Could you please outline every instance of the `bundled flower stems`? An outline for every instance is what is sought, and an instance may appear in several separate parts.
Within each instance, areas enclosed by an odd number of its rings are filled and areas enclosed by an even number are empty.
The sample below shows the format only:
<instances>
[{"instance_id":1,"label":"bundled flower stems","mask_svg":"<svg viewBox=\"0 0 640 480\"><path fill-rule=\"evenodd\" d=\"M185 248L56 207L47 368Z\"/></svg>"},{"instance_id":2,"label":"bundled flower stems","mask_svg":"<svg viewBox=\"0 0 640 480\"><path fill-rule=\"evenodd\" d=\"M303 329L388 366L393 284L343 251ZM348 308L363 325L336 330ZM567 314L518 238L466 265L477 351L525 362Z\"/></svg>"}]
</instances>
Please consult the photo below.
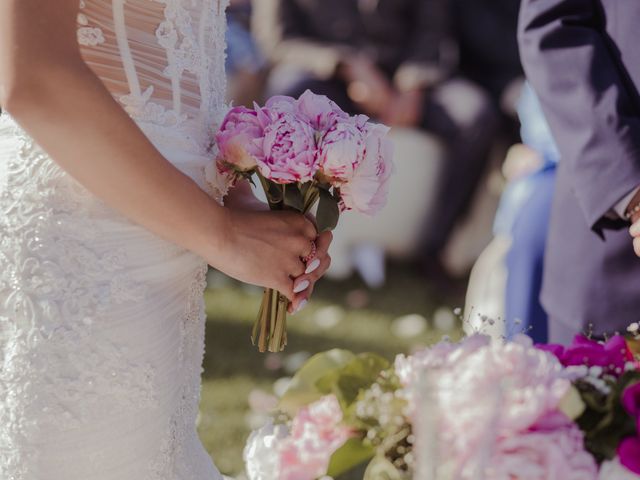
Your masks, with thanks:
<instances>
[{"instance_id":1,"label":"bundled flower stems","mask_svg":"<svg viewBox=\"0 0 640 480\"><path fill-rule=\"evenodd\" d=\"M228 112L216 137L219 154L216 160L217 171L233 184L244 178L253 182L257 178L266 195L271 210L292 210L306 215L317 205L316 219L319 232L335 229L341 212L353 210L370 215L377 213L386 203L389 181L393 168L393 150L391 142L387 139L388 127L370 122L367 116L349 116L328 98L307 91L298 99L283 96L273 97L262 107L255 105L253 109L237 106ZM261 352L280 352L287 344L286 320L289 301L284 295L271 289L266 289L251 339Z\"/></svg>"}]
</instances>

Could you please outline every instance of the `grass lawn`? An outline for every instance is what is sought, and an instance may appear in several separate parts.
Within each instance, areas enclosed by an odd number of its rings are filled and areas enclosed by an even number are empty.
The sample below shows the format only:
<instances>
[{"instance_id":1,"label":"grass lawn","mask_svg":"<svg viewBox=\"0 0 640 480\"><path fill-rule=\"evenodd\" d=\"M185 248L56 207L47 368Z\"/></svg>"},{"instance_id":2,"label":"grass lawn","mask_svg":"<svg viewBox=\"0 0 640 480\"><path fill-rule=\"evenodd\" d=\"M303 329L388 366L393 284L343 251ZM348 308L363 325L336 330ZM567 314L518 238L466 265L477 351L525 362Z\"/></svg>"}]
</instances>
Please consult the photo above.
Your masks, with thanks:
<instances>
[{"instance_id":1,"label":"grass lawn","mask_svg":"<svg viewBox=\"0 0 640 480\"><path fill-rule=\"evenodd\" d=\"M249 395L258 390L272 395L274 381L291 375L293 368L306 356L334 348L345 348L356 352L373 351L391 359L398 353L439 340L443 334L457 334L459 327L455 321L447 327L447 322L432 320L436 311L441 310L438 318L448 317L441 307L461 307L463 299L454 295L438 300L425 280L407 268L396 266L390 270L388 286L378 291L368 291L355 279L344 282L323 281L306 310L291 318L289 324L289 344L284 354L272 355L260 354L251 346L249 336L261 298L260 290L239 285L217 274L210 275L210 287L206 293L208 319L201 408L199 431L204 444L223 473L233 476L243 472L242 449L251 428L251 410L249 406ZM426 325L420 317L427 319Z\"/></svg>"}]
</instances>

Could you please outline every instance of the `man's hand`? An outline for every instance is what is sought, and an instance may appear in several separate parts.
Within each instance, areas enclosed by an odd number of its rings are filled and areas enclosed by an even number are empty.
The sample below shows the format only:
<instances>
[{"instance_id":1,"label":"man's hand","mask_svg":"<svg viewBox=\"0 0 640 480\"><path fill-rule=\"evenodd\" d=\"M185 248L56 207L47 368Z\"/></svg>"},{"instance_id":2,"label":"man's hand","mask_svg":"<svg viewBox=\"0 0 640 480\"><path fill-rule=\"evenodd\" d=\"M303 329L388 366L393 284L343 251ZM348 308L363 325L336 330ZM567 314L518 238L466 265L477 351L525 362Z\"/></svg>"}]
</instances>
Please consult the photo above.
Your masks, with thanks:
<instances>
[{"instance_id":1,"label":"man's hand","mask_svg":"<svg viewBox=\"0 0 640 480\"><path fill-rule=\"evenodd\" d=\"M415 90L413 91L395 93L390 104L385 110L383 114L380 118L386 125L397 127L414 127L418 126L422 118L425 94L422 90Z\"/></svg>"},{"instance_id":2,"label":"man's hand","mask_svg":"<svg viewBox=\"0 0 640 480\"><path fill-rule=\"evenodd\" d=\"M361 56L347 58L342 64L339 70L339 76L348 84L348 94L352 101L367 114L371 116L380 118L383 113L387 109L393 98L394 92L391 84L384 74L372 61L365 57Z\"/></svg>"}]
</instances>

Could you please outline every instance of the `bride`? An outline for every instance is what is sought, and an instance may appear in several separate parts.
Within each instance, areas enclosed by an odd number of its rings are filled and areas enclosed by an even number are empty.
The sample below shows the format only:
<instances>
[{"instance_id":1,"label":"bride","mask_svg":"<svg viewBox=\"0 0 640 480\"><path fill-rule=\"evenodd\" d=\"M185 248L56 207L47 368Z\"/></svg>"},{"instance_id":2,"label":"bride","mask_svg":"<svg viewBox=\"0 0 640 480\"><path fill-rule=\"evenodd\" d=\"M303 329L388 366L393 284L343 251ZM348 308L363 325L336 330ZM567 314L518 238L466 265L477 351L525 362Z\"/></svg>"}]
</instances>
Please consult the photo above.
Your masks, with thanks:
<instances>
[{"instance_id":1,"label":"bride","mask_svg":"<svg viewBox=\"0 0 640 480\"><path fill-rule=\"evenodd\" d=\"M212 480L221 478L200 443L195 429L204 341L203 292L207 263L241 281L279 289L292 300L292 312L304 306L315 283L328 266L330 235L318 237L318 261L308 267L302 263L318 233L310 221L294 213L269 213L253 198L247 185L235 189L222 208L223 184L212 169L214 127L225 112L224 48L224 0L4 0L0 4L0 317L0 477L4 480Z\"/></svg>"}]
</instances>

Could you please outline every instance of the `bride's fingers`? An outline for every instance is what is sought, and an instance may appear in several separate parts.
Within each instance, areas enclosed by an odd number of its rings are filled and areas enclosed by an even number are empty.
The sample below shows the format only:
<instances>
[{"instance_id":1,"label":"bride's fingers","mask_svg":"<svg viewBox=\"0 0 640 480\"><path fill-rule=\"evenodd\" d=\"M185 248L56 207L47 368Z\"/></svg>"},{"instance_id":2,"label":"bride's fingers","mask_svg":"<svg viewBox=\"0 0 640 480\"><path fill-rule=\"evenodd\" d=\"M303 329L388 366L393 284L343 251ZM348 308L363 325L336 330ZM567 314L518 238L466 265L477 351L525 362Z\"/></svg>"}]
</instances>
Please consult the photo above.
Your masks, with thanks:
<instances>
[{"instance_id":1,"label":"bride's fingers","mask_svg":"<svg viewBox=\"0 0 640 480\"><path fill-rule=\"evenodd\" d=\"M640 237L636 237L633 241L634 250L636 254L636 255L640 257Z\"/></svg>"},{"instance_id":2,"label":"bride's fingers","mask_svg":"<svg viewBox=\"0 0 640 480\"><path fill-rule=\"evenodd\" d=\"M290 314L294 315L302 311L306 307L314 289L314 284L311 284L306 290L296 295L290 305L288 311Z\"/></svg>"}]
</instances>

